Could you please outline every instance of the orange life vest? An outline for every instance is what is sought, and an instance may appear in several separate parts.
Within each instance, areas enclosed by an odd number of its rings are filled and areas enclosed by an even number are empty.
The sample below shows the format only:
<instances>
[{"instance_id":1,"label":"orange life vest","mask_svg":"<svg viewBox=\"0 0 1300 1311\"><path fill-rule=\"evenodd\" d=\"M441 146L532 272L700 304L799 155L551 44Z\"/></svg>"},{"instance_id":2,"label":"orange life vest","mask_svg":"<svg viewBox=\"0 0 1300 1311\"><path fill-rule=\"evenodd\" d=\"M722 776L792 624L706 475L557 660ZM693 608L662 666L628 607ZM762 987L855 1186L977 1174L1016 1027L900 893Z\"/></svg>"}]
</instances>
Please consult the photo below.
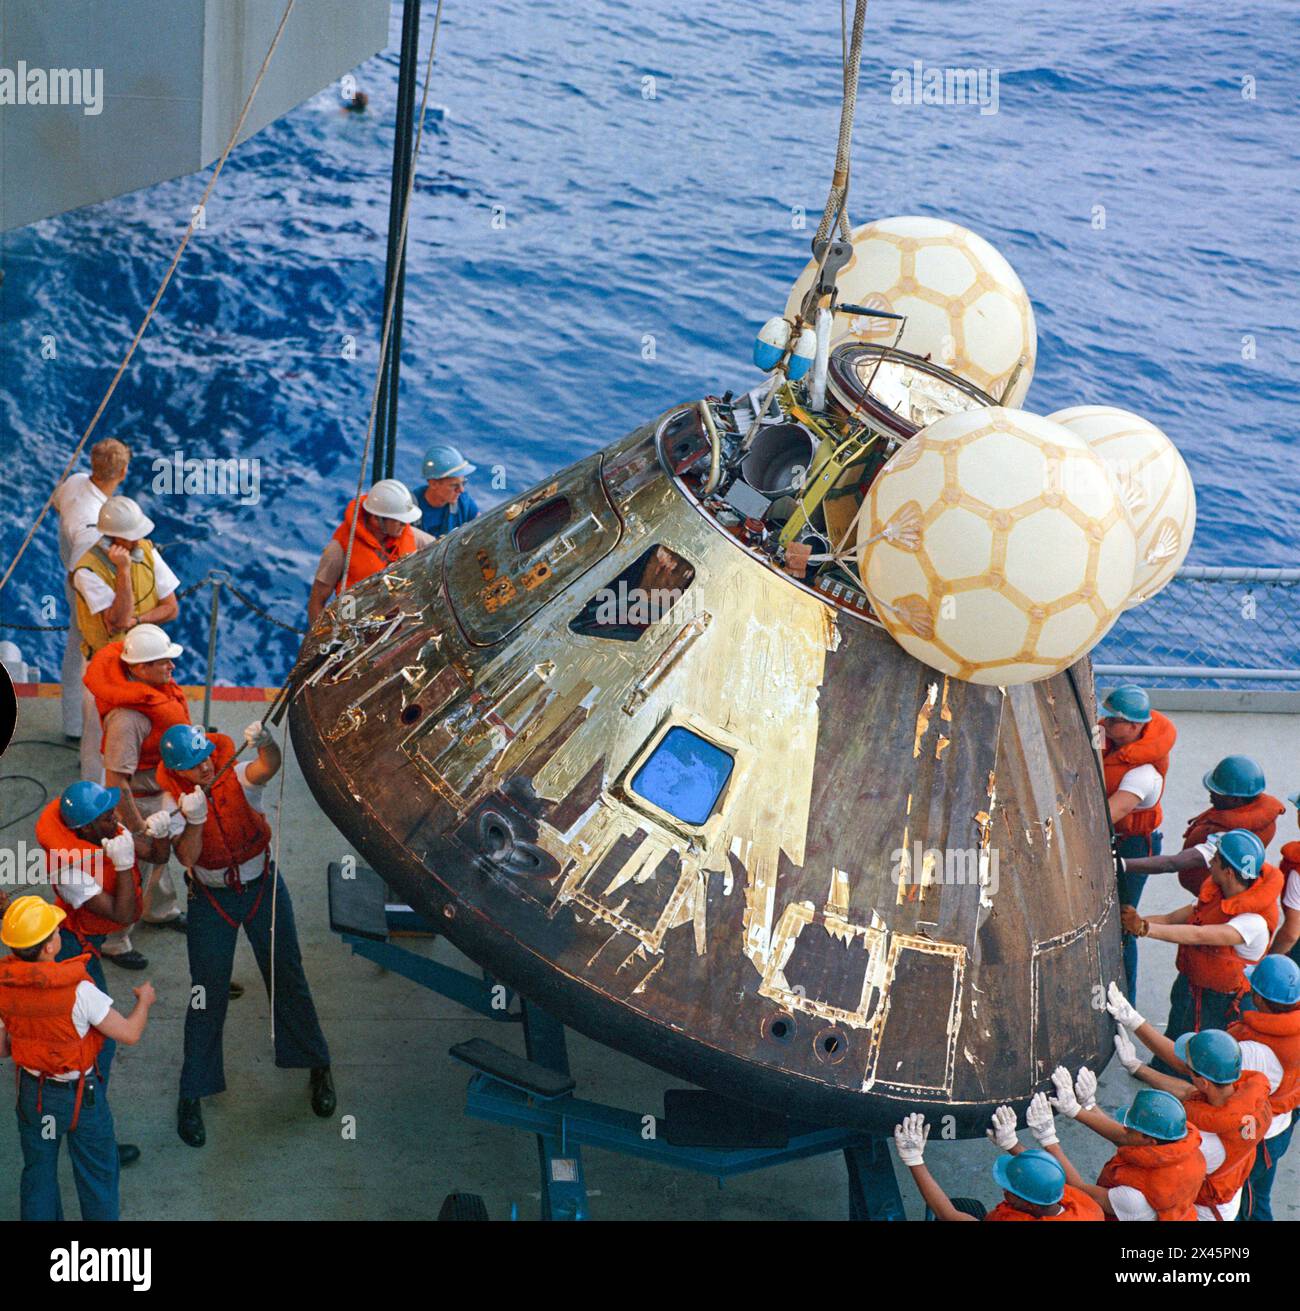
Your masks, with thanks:
<instances>
[{"instance_id":1,"label":"orange life vest","mask_svg":"<svg viewBox=\"0 0 1300 1311\"><path fill-rule=\"evenodd\" d=\"M1067 1185L1061 1201L1062 1210L1059 1214L1047 1216L1033 1215L1014 1207L1005 1199L984 1216L985 1222L1010 1221L1104 1221L1105 1215L1100 1205L1084 1192Z\"/></svg>"},{"instance_id":2,"label":"orange life vest","mask_svg":"<svg viewBox=\"0 0 1300 1311\"><path fill-rule=\"evenodd\" d=\"M1162 780L1161 796L1169 767L1169 757L1178 733L1173 722L1159 712L1152 710L1150 722L1146 724L1140 737L1130 744L1105 748L1102 757L1107 797L1113 796L1124 776L1130 769L1143 765L1154 765ZM1148 834L1155 831L1164 819L1159 797L1155 806L1148 810L1133 811L1114 825L1116 833L1123 836Z\"/></svg>"},{"instance_id":3,"label":"orange life vest","mask_svg":"<svg viewBox=\"0 0 1300 1311\"><path fill-rule=\"evenodd\" d=\"M89 979L86 964L90 958L88 954L57 962L26 962L11 954L0 960L0 1017L9 1035L14 1064L51 1076L83 1072L94 1065L105 1039L93 1026L83 1038L78 1035L71 1018L78 984Z\"/></svg>"},{"instance_id":4,"label":"orange life vest","mask_svg":"<svg viewBox=\"0 0 1300 1311\"><path fill-rule=\"evenodd\" d=\"M1205 1178L1205 1163L1200 1151L1200 1134L1194 1125L1189 1124L1186 1136L1180 1141L1149 1146L1121 1146L1102 1169L1098 1177L1098 1185L1107 1189L1122 1186L1133 1187L1142 1193L1160 1221L1183 1221L1196 1219L1194 1204Z\"/></svg>"},{"instance_id":5,"label":"orange life vest","mask_svg":"<svg viewBox=\"0 0 1300 1311\"><path fill-rule=\"evenodd\" d=\"M172 680L162 689L128 677L128 667L121 658L123 643L114 642L100 649L89 661L83 681L94 697L102 726L105 719L113 709L124 707L143 713L149 720L151 728L140 748L138 770L143 771L154 769L160 761L160 741L164 732L173 725L190 723L188 703L181 688Z\"/></svg>"},{"instance_id":6,"label":"orange life vest","mask_svg":"<svg viewBox=\"0 0 1300 1311\"><path fill-rule=\"evenodd\" d=\"M1288 875L1292 872L1300 869L1300 842L1292 842L1283 845L1280 852L1281 856L1280 867L1284 875Z\"/></svg>"},{"instance_id":7,"label":"orange life vest","mask_svg":"<svg viewBox=\"0 0 1300 1311\"><path fill-rule=\"evenodd\" d=\"M1205 876L1189 923L1193 925L1225 925L1235 914L1254 913L1261 915L1267 923L1270 937L1276 929L1280 916L1278 900L1283 890L1284 880L1280 869L1265 862L1260 876L1241 893L1225 899L1211 877ZM1249 987L1242 968L1249 963L1231 944L1215 946L1183 944L1178 947L1176 967L1193 986L1220 993L1240 995Z\"/></svg>"},{"instance_id":8,"label":"orange life vest","mask_svg":"<svg viewBox=\"0 0 1300 1311\"><path fill-rule=\"evenodd\" d=\"M90 874L99 865L101 889L111 897L116 890L118 872L99 845L82 838L64 823L59 812L59 798L47 804L38 818L35 830L36 837L46 854L46 867L54 888L56 904L67 913L64 925L84 947L88 936L112 934L122 928L122 924L90 911L84 906L74 908L62 897L53 877L54 872L79 868ZM137 863L132 869L137 907L142 895L141 874Z\"/></svg>"},{"instance_id":9,"label":"orange life vest","mask_svg":"<svg viewBox=\"0 0 1300 1311\"><path fill-rule=\"evenodd\" d=\"M1183 837L1183 850L1202 844L1210 834L1237 829L1245 829L1255 833L1267 849L1275 835L1277 818L1286 812L1283 803L1264 792L1242 806L1227 810L1221 810L1211 807L1194 817L1189 823ZM1198 870L1180 872L1179 880L1183 888L1194 895L1198 893L1203 876Z\"/></svg>"},{"instance_id":10,"label":"orange life vest","mask_svg":"<svg viewBox=\"0 0 1300 1311\"><path fill-rule=\"evenodd\" d=\"M1206 1177L1195 1200L1202 1206L1218 1206L1229 1202L1245 1182L1254 1164L1258 1146L1264 1139L1272 1119L1267 1077L1259 1072L1247 1071L1237 1080L1230 1098L1221 1106L1213 1106L1200 1091L1193 1091L1183 1099L1188 1121L1199 1130L1218 1134L1225 1152L1224 1162Z\"/></svg>"},{"instance_id":11,"label":"orange life vest","mask_svg":"<svg viewBox=\"0 0 1300 1311\"><path fill-rule=\"evenodd\" d=\"M1274 1053L1283 1069L1283 1078L1277 1089L1269 1096L1273 1115L1282 1115L1300 1106L1300 1010L1285 1012L1265 1012L1257 1010L1243 1010L1240 1019L1229 1026L1228 1032L1240 1042L1251 1041L1262 1043Z\"/></svg>"},{"instance_id":12,"label":"orange life vest","mask_svg":"<svg viewBox=\"0 0 1300 1311\"><path fill-rule=\"evenodd\" d=\"M335 587L335 594L384 569L397 560L414 552L417 547L412 525L403 525L401 532L395 537L378 537L367 524L364 515L357 523L346 576ZM350 527L357 503L355 499L347 507L342 524L334 531L333 538L342 547L346 560Z\"/></svg>"},{"instance_id":13,"label":"orange life vest","mask_svg":"<svg viewBox=\"0 0 1300 1311\"><path fill-rule=\"evenodd\" d=\"M209 819L203 826L201 850L195 865L207 871L236 870L245 862L269 850L272 831L266 818L249 804L233 767L214 782L208 793ZM211 759L218 773L234 758L235 750L232 740L224 734L209 732L208 737L217 747ZM160 764L156 774L159 785L176 800L193 788Z\"/></svg>"}]
</instances>

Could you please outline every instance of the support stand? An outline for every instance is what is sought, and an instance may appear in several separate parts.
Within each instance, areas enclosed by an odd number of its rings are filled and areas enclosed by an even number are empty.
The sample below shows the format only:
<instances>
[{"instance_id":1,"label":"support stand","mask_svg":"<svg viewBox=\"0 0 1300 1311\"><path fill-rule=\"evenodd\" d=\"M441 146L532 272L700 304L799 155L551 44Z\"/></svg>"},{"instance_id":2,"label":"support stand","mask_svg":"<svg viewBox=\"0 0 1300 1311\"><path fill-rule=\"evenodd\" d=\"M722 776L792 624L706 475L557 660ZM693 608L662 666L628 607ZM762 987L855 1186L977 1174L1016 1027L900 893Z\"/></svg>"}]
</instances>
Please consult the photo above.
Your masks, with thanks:
<instances>
[{"instance_id":1,"label":"support stand","mask_svg":"<svg viewBox=\"0 0 1300 1311\"><path fill-rule=\"evenodd\" d=\"M722 1179L842 1150L848 1174L850 1220L903 1220L904 1212L886 1140L863 1132L798 1124L699 1090L671 1090L665 1094L665 1116L654 1117L579 1098L569 1068L565 1027L538 1006L514 995L486 975L477 976L422 956L391 941L394 934L436 936L433 926L406 907L393 904L381 878L372 869L331 864L328 871L331 926L356 954L497 1022L522 1024L526 1055L522 1057L480 1037L452 1046L449 1054L473 1070L465 1099L469 1116L534 1134L538 1144L542 1219L575 1220L588 1218L588 1202L581 1148L591 1146ZM453 1193L459 1207L469 1200Z\"/></svg>"}]
</instances>

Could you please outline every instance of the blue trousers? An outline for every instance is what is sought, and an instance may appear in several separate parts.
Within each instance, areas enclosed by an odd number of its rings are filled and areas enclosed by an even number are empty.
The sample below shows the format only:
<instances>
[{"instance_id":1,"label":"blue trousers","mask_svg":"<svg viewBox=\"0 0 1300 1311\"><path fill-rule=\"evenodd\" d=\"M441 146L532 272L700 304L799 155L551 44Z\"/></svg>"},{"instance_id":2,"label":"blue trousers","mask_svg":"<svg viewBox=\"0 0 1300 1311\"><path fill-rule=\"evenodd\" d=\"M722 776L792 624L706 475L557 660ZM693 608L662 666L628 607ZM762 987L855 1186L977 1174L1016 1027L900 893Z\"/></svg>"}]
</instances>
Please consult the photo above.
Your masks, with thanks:
<instances>
[{"instance_id":1,"label":"blue trousers","mask_svg":"<svg viewBox=\"0 0 1300 1311\"><path fill-rule=\"evenodd\" d=\"M278 872L273 871L235 891L228 888L192 889L189 898L187 943L191 981L190 1003L186 1013L180 1097L189 1099L206 1097L225 1090L222 1040L234 955L240 926L247 937L270 996L272 887L262 885L272 878L276 880L275 977L274 998L275 1062L280 1068L316 1068L330 1065L329 1051L318 1020L303 967L289 891Z\"/></svg>"},{"instance_id":2,"label":"blue trousers","mask_svg":"<svg viewBox=\"0 0 1300 1311\"><path fill-rule=\"evenodd\" d=\"M107 993L108 989L99 954L106 935L88 935L86 940L93 949L86 969L95 986ZM116 1041L105 1038L98 1060L98 1066L101 1083L106 1086L109 1078L110 1069L116 1048ZM70 932L62 931L61 944L56 960L63 961L85 953L86 949Z\"/></svg>"},{"instance_id":3,"label":"blue trousers","mask_svg":"<svg viewBox=\"0 0 1300 1311\"><path fill-rule=\"evenodd\" d=\"M24 1071L20 1075L17 1122L24 1163L20 1184L20 1217L24 1220L60 1220L64 1219L58 1183L58 1161L61 1142L66 1138L83 1221L119 1219L119 1167L113 1121L105 1088L93 1074L85 1078L80 1112L75 1130L69 1130L75 1107L76 1083L59 1083L47 1077L42 1088L36 1078Z\"/></svg>"},{"instance_id":4,"label":"blue trousers","mask_svg":"<svg viewBox=\"0 0 1300 1311\"><path fill-rule=\"evenodd\" d=\"M1292 1123L1278 1135L1261 1143L1243 1195L1242 1204L1237 1217L1238 1221L1273 1221L1274 1217L1271 1209L1271 1191L1278 1165L1288 1149L1295 1127L1294 1112Z\"/></svg>"},{"instance_id":5,"label":"blue trousers","mask_svg":"<svg viewBox=\"0 0 1300 1311\"><path fill-rule=\"evenodd\" d=\"M1198 1032L1208 1029L1225 1029L1239 1017L1239 999L1236 995L1204 989L1199 990L1199 1016L1198 1011L1198 999L1186 977L1178 972L1170 994L1170 1011L1165 1034L1172 1042L1185 1033ZM1151 1067L1160 1073L1175 1074L1173 1070L1157 1057L1151 1063Z\"/></svg>"},{"instance_id":6,"label":"blue trousers","mask_svg":"<svg viewBox=\"0 0 1300 1311\"><path fill-rule=\"evenodd\" d=\"M1117 854L1122 858L1139 858L1162 853L1162 834L1157 831L1149 835L1131 835L1120 837L1116 845ZM1123 960L1127 984L1127 997L1136 1005L1138 979L1138 938L1124 933L1122 941ZM1118 876L1118 893L1120 904L1138 907L1148 876L1124 873Z\"/></svg>"}]
</instances>

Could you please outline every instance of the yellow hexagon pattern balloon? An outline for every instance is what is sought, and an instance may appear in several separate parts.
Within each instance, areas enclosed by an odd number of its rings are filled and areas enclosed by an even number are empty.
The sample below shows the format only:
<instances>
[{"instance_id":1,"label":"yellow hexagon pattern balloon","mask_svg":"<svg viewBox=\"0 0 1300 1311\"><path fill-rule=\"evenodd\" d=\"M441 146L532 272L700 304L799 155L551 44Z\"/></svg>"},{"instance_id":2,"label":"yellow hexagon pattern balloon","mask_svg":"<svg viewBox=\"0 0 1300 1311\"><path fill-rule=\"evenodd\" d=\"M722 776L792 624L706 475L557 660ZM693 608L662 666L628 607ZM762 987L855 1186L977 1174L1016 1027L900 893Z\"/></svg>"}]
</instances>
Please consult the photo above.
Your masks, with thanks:
<instances>
[{"instance_id":1,"label":"yellow hexagon pattern balloon","mask_svg":"<svg viewBox=\"0 0 1300 1311\"><path fill-rule=\"evenodd\" d=\"M918 433L891 458L871 485L857 538L860 577L878 616L895 639L915 658L940 671L971 682L1002 686L1035 681L1063 670L1090 650L1115 621L1129 599L1137 548L1132 522L1101 461L1082 438L1058 424L1023 411L996 407L946 416Z\"/></svg>"},{"instance_id":2,"label":"yellow hexagon pattern balloon","mask_svg":"<svg viewBox=\"0 0 1300 1311\"><path fill-rule=\"evenodd\" d=\"M853 255L837 277L839 301L908 315L899 346L942 365L1008 405L1018 405L1028 392L1036 358L1036 326L1030 299L1011 265L983 238L956 223L927 217L905 216L876 220L852 231ZM831 346L852 340L881 344L892 344L897 328L895 321L836 314ZM816 272L811 260L796 282L786 305L787 316L797 313ZM1009 395L1002 396L1015 374Z\"/></svg>"},{"instance_id":3,"label":"yellow hexagon pattern balloon","mask_svg":"<svg viewBox=\"0 0 1300 1311\"><path fill-rule=\"evenodd\" d=\"M1195 530L1196 506L1194 483L1180 452L1163 431L1136 414L1110 406L1078 406L1060 411L1048 417L1082 437L1104 462L1134 522L1138 551L1135 576L1126 610L1151 598L1170 581L1187 556Z\"/></svg>"}]
</instances>

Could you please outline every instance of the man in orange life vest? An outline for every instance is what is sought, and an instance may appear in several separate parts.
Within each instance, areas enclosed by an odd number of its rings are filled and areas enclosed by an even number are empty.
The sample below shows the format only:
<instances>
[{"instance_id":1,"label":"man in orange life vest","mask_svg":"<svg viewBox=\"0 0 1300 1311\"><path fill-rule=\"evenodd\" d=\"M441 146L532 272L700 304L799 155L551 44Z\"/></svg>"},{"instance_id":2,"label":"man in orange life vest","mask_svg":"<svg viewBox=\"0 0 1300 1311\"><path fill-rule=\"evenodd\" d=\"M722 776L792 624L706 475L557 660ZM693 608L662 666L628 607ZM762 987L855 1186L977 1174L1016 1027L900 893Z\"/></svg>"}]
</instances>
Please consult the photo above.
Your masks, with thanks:
<instances>
[{"instance_id":1,"label":"man in orange life vest","mask_svg":"<svg viewBox=\"0 0 1300 1311\"><path fill-rule=\"evenodd\" d=\"M958 1209L931 1175L922 1158L930 1129L921 1113L910 1113L893 1131L899 1158L908 1168L930 1212L937 1221L968 1221L982 1218L987 1221L1100 1221L1105 1218L1101 1207L1081 1190L1067 1183L1065 1167L1042 1147L1025 1150L1016 1136L1016 1116L1011 1108L1003 1105L994 1114L988 1136L1006 1153L996 1160L991 1173L1003 1191L1003 1201L981 1217Z\"/></svg>"},{"instance_id":2,"label":"man in orange life vest","mask_svg":"<svg viewBox=\"0 0 1300 1311\"><path fill-rule=\"evenodd\" d=\"M342 524L335 531L320 558L308 604L309 621L314 623L328 602L332 593L336 595L407 555L432 543L435 538L413 526L422 515L407 487L394 478L377 481L362 499L362 511L354 533L350 530L357 501L349 502ZM349 535L353 538L350 561L347 556Z\"/></svg>"},{"instance_id":3,"label":"man in orange life vest","mask_svg":"<svg viewBox=\"0 0 1300 1311\"><path fill-rule=\"evenodd\" d=\"M37 819L35 834L45 853L46 869L58 908L64 912L59 962L87 953L87 974L98 989L108 992L99 955L106 936L135 920L142 890L138 858L155 863L167 859L169 823L166 813L155 814L146 823L146 833L136 837L122 828L115 815L119 792L85 780L73 783L46 806ZM102 1082L107 1085L116 1044L107 1037L99 1054L98 1068ZM118 1144L119 1161L125 1166L139 1158L139 1149L131 1144Z\"/></svg>"},{"instance_id":4,"label":"man in orange life vest","mask_svg":"<svg viewBox=\"0 0 1300 1311\"><path fill-rule=\"evenodd\" d=\"M190 1146L201 1147L207 1139L199 1099L225 1090L222 1037L234 951L241 926L249 941L273 1003L276 1065L310 1070L311 1107L319 1117L331 1116L336 1106L329 1055L302 964L289 891L271 860L272 830L262 811L262 791L282 766L280 750L259 721L245 729L245 744L257 751L256 759L234 766L235 746L225 734L206 734L196 726L173 726L162 736L159 780L168 794L175 853L187 870L190 887L190 927L187 935L192 997L186 1016L177 1123L179 1136Z\"/></svg>"},{"instance_id":5,"label":"man in orange life vest","mask_svg":"<svg viewBox=\"0 0 1300 1311\"><path fill-rule=\"evenodd\" d=\"M1196 902L1169 913L1143 918L1129 905L1120 909L1123 929L1139 936L1178 944L1177 974L1171 993L1166 1035L1171 1039L1207 1028L1224 1028L1238 1016L1240 999L1249 989L1243 967L1263 959L1279 920L1278 900L1285 884L1280 870L1265 861L1264 845L1256 835L1243 829L1209 835L1208 844L1214 853Z\"/></svg>"},{"instance_id":6,"label":"man in orange life vest","mask_svg":"<svg viewBox=\"0 0 1300 1311\"><path fill-rule=\"evenodd\" d=\"M1275 936L1270 952L1282 955L1288 955L1300 965L1300 876L1300 841L1293 841L1282 845L1280 867L1286 881L1282 898L1283 921ZM1288 801L1300 812L1300 792L1288 795Z\"/></svg>"},{"instance_id":7,"label":"man in orange life vest","mask_svg":"<svg viewBox=\"0 0 1300 1311\"><path fill-rule=\"evenodd\" d=\"M1236 1218L1271 1220L1271 1189L1276 1167L1290 1144L1295 1106L1300 1105L1300 968L1286 958L1270 956L1250 971L1251 995L1242 1002L1241 1019L1229 1027L1228 1034L1237 1042L1241 1069L1265 1080L1271 1118L1260 1134L1257 1151ZM1114 1043L1121 1063L1136 1077L1184 1096L1187 1085L1180 1079L1167 1079L1138 1060L1133 1040L1140 1041L1161 1057L1166 1066L1185 1078L1195 1063L1188 1054L1186 1034L1175 1045L1143 1019L1112 982L1107 1006L1120 1028Z\"/></svg>"},{"instance_id":8,"label":"man in orange life vest","mask_svg":"<svg viewBox=\"0 0 1300 1311\"><path fill-rule=\"evenodd\" d=\"M1199 1131L1208 1175L1196 1200L1198 1220L1237 1220L1244 1186L1271 1125L1272 1113L1270 1077L1260 1070L1245 1068L1242 1044L1227 1031L1214 1029L1184 1035L1174 1044L1144 1023L1137 1027L1143 1041L1183 1078L1162 1074L1140 1060L1128 1029L1121 1023L1115 1042L1119 1060L1133 1077L1182 1099L1189 1120Z\"/></svg>"},{"instance_id":9,"label":"man in orange life vest","mask_svg":"<svg viewBox=\"0 0 1300 1311\"><path fill-rule=\"evenodd\" d=\"M1051 1077L1057 1092L1050 1102L1043 1093L1036 1094L1026 1118L1033 1128L1039 1116L1051 1117L1051 1106L1116 1145L1118 1150L1102 1169L1095 1185L1086 1184L1058 1146L1042 1143L1064 1165L1069 1183L1099 1203L1106 1215L1120 1221L1189 1221L1197 1219L1196 1200L1204 1186L1207 1170L1199 1130L1189 1122L1183 1101L1164 1090L1150 1089L1139 1090L1130 1107L1110 1116L1096 1106L1097 1077L1085 1068L1080 1070L1077 1086L1065 1068L1059 1066Z\"/></svg>"},{"instance_id":10,"label":"man in orange life vest","mask_svg":"<svg viewBox=\"0 0 1300 1311\"><path fill-rule=\"evenodd\" d=\"M119 1164L107 1091L95 1068L105 1038L133 1046L142 1036L155 995L148 981L134 990L138 1003L128 1018L114 1009L112 999L90 980L84 955L60 962L62 910L36 896L23 896L11 902L0 924L0 939L13 953L0 961L0 1055L11 1055L20 1072L17 1117L24 1164L20 1185L20 1213L23 1220L62 1220L63 1216L58 1181L58 1159L61 1142L66 1136L83 1220L116 1220L119 1213Z\"/></svg>"},{"instance_id":11,"label":"man in orange life vest","mask_svg":"<svg viewBox=\"0 0 1300 1311\"><path fill-rule=\"evenodd\" d=\"M1118 873L1120 903L1138 907L1146 879L1144 874L1129 871L1129 859L1160 854L1163 835L1158 831L1163 817L1161 801L1177 732L1171 720L1151 708L1146 690L1131 684L1114 689L1103 702L1101 724L1105 736L1102 759L1110 816L1116 835L1116 855L1125 861L1124 872ZM1137 940L1131 934L1123 937L1123 958L1130 991L1136 996L1137 974Z\"/></svg>"},{"instance_id":12,"label":"man in orange life vest","mask_svg":"<svg viewBox=\"0 0 1300 1311\"><path fill-rule=\"evenodd\" d=\"M122 641L109 643L90 659L84 682L93 696L102 724L106 784L121 791L117 817L132 834L144 834L147 819L164 808L165 797L155 777L162 734L170 725L189 723L189 708L184 693L173 679L174 661L184 650L153 624L139 624ZM176 888L164 861L141 869L145 887L142 908L147 923L184 930L185 924ZM102 947L102 957L119 967L136 970L147 968L147 959L132 947L129 927L108 935Z\"/></svg>"},{"instance_id":13,"label":"man in orange life vest","mask_svg":"<svg viewBox=\"0 0 1300 1311\"><path fill-rule=\"evenodd\" d=\"M1210 795L1211 806L1193 818L1185 830L1182 850L1176 854L1122 861L1125 874L1147 875L1175 871L1184 890L1198 895L1213 854L1206 841L1211 835L1237 829L1254 832L1266 849L1275 836L1277 819L1286 811L1281 802L1264 791L1265 777L1259 764L1247 756L1228 756L1204 776L1203 782Z\"/></svg>"}]
</instances>

